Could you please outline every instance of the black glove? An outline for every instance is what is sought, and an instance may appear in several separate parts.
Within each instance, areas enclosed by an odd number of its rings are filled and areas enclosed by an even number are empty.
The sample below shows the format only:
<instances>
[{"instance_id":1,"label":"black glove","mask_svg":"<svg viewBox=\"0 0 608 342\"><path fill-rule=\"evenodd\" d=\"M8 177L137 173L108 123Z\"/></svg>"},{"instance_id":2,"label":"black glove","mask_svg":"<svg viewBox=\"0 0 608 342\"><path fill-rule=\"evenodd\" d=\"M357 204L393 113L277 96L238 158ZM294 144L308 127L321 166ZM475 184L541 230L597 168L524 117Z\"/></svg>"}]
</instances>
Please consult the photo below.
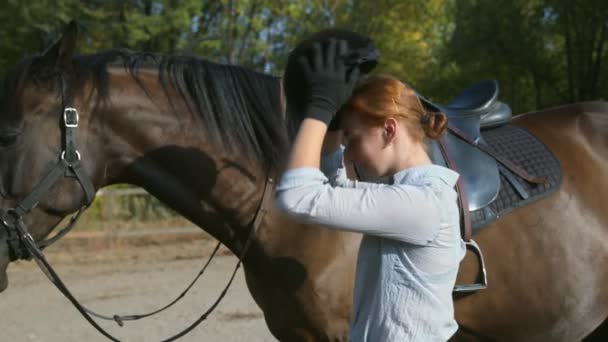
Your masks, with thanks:
<instances>
[{"instance_id":1,"label":"black glove","mask_svg":"<svg viewBox=\"0 0 608 342\"><path fill-rule=\"evenodd\" d=\"M312 65L306 57L301 57L299 61L304 73L304 78L309 90L309 95L307 107L305 113L305 117L316 119L323 122L328 125L336 113L348 99L352 93L353 87L358 77L359 71L357 67L347 76L347 67L344 56L349 53L346 41L338 41L331 39L329 43L325 59L320 43L313 44L313 54Z\"/></svg>"}]
</instances>

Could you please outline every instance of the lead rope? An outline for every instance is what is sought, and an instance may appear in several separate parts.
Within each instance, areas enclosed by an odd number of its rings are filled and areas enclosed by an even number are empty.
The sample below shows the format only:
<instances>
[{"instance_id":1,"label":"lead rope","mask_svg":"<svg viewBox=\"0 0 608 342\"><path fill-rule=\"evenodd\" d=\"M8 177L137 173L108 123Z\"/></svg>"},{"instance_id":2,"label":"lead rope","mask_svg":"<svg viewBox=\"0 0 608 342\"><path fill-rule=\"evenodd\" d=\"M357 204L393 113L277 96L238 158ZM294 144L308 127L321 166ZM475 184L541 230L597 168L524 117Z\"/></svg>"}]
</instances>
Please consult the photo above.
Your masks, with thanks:
<instances>
[{"instance_id":1,"label":"lead rope","mask_svg":"<svg viewBox=\"0 0 608 342\"><path fill-rule=\"evenodd\" d=\"M83 306L86 312L95 317L105 320L115 321L120 327L124 327L124 321L135 321L144 318L149 317L164 311L169 308L175 304L185 296L203 274L212 260L216 254L221 244L219 241L205 264L201 270L189 285L172 301L168 304L154 311L144 314L139 314L121 315L115 314L111 316L99 314Z\"/></svg>"}]
</instances>

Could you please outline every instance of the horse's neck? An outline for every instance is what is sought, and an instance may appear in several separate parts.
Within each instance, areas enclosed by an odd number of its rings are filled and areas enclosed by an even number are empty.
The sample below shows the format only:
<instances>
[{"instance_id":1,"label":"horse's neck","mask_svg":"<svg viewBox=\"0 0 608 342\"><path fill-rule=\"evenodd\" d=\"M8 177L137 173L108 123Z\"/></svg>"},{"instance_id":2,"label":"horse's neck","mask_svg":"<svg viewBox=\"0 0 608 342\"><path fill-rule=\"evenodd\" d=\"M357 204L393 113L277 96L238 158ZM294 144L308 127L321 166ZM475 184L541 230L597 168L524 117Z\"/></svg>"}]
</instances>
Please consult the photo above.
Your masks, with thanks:
<instances>
[{"instance_id":1,"label":"horse's neck","mask_svg":"<svg viewBox=\"0 0 608 342\"><path fill-rule=\"evenodd\" d=\"M172 106L165 100L167 96L160 86L150 86L147 94L127 75L114 75L117 82L130 85L113 96L114 109L105 116L114 136L109 139L116 148L114 155L120 156L121 164L118 169L123 171L113 182L126 182L141 186L178 212L217 238L238 254L248 236L251 221L255 216L262 199L267 178L267 168L258 163L247 161L243 158L226 153L209 143L206 137L206 128L197 115L193 114L178 94L168 94L173 101ZM256 241L248 254L249 267L258 260L264 268L269 256L280 257L302 266L303 270L324 269L333 273L324 263L345 254L355 254L360 240L360 235L301 225L276 210L271 195L269 203L265 203L268 211L256 235ZM154 85L158 79L156 74L139 74L145 84ZM325 256L320 262L317 253L318 249L324 251ZM282 170L273 170L274 179Z\"/></svg>"},{"instance_id":2,"label":"horse's neck","mask_svg":"<svg viewBox=\"0 0 608 342\"><path fill-rule=\"evenodd\" d=\"M118 171L110 183L124 182L139 185L181 214L220 240L233 250L238 250L246 235L246 226L255 213L265 182L265 170L260 166L224 152L210 144L205 137L205 128L198 116L193 114L178 94L169 94L172 100L170 105L161 86L148 86L148 95L126 75L113 75L116 81L129 85L116 94L112 94L112 108L103 116L112 135L108 139L115 150L110 152L118 162L114 167ZM157 76L143 74L143 81L153 85L157 82Z\"/></svg>"}]
</instances>

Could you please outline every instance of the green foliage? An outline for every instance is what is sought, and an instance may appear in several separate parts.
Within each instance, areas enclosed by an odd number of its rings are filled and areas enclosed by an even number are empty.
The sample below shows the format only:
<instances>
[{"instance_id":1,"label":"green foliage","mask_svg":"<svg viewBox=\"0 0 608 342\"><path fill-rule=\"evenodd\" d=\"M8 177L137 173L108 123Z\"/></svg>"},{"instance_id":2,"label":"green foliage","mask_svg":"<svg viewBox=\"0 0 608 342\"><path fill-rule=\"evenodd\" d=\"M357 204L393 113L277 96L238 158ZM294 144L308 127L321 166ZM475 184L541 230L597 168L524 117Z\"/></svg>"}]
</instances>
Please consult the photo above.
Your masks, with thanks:
<instances>
[{"instance_id":1,"label":"green foliage","mask_svg":"<svg viewBox=\"0 0 608 342\"><path fill-rule=\"evenodd\" d=\"M40 52L51 41L63 24L67 23L77 12L78 0L44 0L27 2L16 0L6 0L0 9L0 70L4 70L10 65L22 57Z\"/></svg>"},{"instance_id":2,"label":"green foliage","mask_svg":"<svg viewBox=\"0 0 608 342\"><path fill-rule=\"evenodd\" d=\"M259 71L280 75L290 49L306 34L333 26L345 27L369 35L376 40L383 55L378 71L393 74L407 82L425 95L438 101L447 101L465 86L484 78L497 78L501 86L501 98L511 104L517 112L566 103L606 97L608 76L605 66L608 32L608 2L600 0L578 1L556 0L374 0L82 0L43 0L31 2L6 0L0 11L0 73L23 56L40 52L57 36L63 25L73 18L78 19L84 29L79 51L86 53L113 48L128 48L134 50L199 56L222 63L240 64Z\"/></svg>"},{"instance_id":3,"label":"green foliage","mask_svg":"<svg viewBox=\"0 0 608 342\"><path fill-rule=\"evenodd\" d=\"M490 1L462 0L456 2L453 19L456 28L451 40L446 44L444 52L447 59L455 62L460 71L456 78L451 78L455 83L468 82L481 78L497 78L501 85L502 97L518 111L528 110L566 103L596 99L607 96L608 87L599 81L605 80L607 73L603 65L606 61L606 44L608 25L608 3L603 1L531 0L502 0Z\"/></svg>"},{"instance_id":4,"label":"green foliage","mask_svg":"<svg viewBox=\"0 0 608 342\"><path fill-rule=\"evenodd\" d=\"M451 2L447 0L414 0L410 1L388 0L380 1L353 1L353 9L351 13L345 12L340 16L340 21L355 30L369 35L374 39L381 52L381 62L377 71L395 75L429 97L435 97L443 87L438 87L441 77L440 73L447 73L443 69L441 57L442 49L453 30L453 23L451 19Z\"/></svg>"}]
</instances>

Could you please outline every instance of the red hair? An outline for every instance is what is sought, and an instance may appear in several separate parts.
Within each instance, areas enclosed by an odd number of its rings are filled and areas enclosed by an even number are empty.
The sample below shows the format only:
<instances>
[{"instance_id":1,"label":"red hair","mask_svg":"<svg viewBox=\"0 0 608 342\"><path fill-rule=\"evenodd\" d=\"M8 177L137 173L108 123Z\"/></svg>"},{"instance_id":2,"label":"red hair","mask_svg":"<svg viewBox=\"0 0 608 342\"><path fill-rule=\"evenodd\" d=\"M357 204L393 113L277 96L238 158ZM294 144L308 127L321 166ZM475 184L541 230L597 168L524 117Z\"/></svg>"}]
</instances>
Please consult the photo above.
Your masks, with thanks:
<instances>
[{"instance_id":1,"label":"red hair","mask_svg":"<svg viewBox=\"0 0 608 342\"><path fill-rule=\"evenodd\" d=\"M387 118L396 118L405 124L410 135L415 141L421 142L426 138L437 139L442 136L447 126L447 116L440 112L427 112L424 108L416 93L409 87L394 77L386 75L370 75L364 79L356 86L351 97L339 111L340 117L343 121L349 115L361 115L366 123L373 125L382 125Z\"/></svg>"}]
</instances>

